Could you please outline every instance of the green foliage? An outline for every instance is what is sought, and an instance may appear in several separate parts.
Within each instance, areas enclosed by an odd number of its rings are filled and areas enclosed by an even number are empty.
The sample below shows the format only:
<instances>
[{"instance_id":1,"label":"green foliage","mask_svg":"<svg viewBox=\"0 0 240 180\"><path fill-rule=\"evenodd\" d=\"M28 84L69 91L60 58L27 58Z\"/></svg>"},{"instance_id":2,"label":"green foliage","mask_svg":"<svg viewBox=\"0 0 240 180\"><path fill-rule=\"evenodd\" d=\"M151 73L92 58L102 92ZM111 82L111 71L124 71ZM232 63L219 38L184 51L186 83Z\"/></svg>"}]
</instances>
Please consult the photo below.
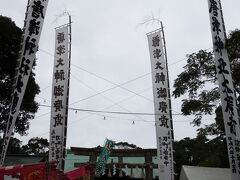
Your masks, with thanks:
<instances>
[{"instance_id":1,"label":"green foliage","mask_svg":"<svg viewBox=\"0 0 240 180\"><path fill-rule=\"evenodd\" d=\"M174 160L176 163L176 168L175 170L179 177L181 169L182 165L198 166L207 167L218 167L227 168L229 167L226 143L225 141L221 140L221 138L217 138L212 140L207 139L206 136L204 136L200 135L193 139L187 138L186 138L182 140L174 142L174 149L175 151L174 156Z\"/></svg>"},{"instance_id":2,"label":"green foliage","mask_svg":"<svg viewBox=\"0 0 240 180\"><path fill-rule=\"evenodd\" d=\"M199 128L198 130L198 134L201 135L208 135L212 136L213 135L217 136L222 139L224 139L225 135L224 124L223 118L221 105L220 107L219 105L215 111L216 116L215 121L215 122L209 125L205 125L205 127L203 128Z\"/></svg>"},{"instance_id":3,"label":"green foliage","mask_svg":"<svg viewBox=\"0 0 240 180\"><path fill-rule=\"evenodd\" d=\"M46 139L35 137L36 138L32 138L29 140L27 145L22 146L23 151L26 153L30 155L47 155L48 150L49 146L49 143L47 139Z\"/></svg>"},{"instance_id":4,"label":"green foliage","mask_svg":"<svg viewBox=\"0 0 240 180\"><path fill-rule=\"evenodd\" d=\"M8 151L7 153L10 154L25 154L23 150L21 144L22 146L22 143L19 139L15 138L11 138L11 141L9 142ZM2 140L4 139L0 138L0 144L4 141ZM0 151L2 151L2 146L0 146Z\"/></svg>"},{"instance_id":5,"label":"green foliage","mask_svg":"<svg viewBox=\"0 0 240 180\"><path fill-rule=\"evenodd\" d=\"M35 137L30 139L26 145L22 145L22 142L18 139L13 137L9 143L8 150L7 154L20 154L37 155L46 155L47 157L49 148L49 143L47 139ZM2 141L4 140L0 138L0 143L4 142ZM1 146L0 147L0 151L2 151Z\"/></svg>"},{"instance_id":6,"label":"green foliage","mask_svg":"<svg viewBox=\"0 0 240 180\"><path fill-rule=\"evenodd\" d=\"M18 54L20 47L21 36L22 32L20 28L18 28L12 20L8 17L0 16L0 75L0 130L0 134L4 133L6 126L6 122L8 118L9 110L11 102L11 98L13 78L15 74L16 62L17 62ZM38 108L38 104L34 101L35 95L40 92L39 87L35 81L35 74L31 73L22 104L19 115L16 122L15 128L15 132L21 135L25 135L29 127L29 120L34 119L34 113L36 113Z\"/></svg>"},{"instance_id":7,"label":"green foliage","mask_svg":"<svg viewBox=\"0 0 240 180\"><path fill-rule=\"evenodd\" d=\"M181 110L184 115L195 115L193 122L194 125L198 126L202 125L202 117L205 115L215 115L215 121L211 124L202 126L198 130L198 137L193 139L187 138L180 141L174 142L175 157L176 165L176 171L179 176L182 165L203 166L210 167L216 167L229 168L229 163L225 137L224 124L222 112L222 108L220 102L220 96L217 82L216 71L213 53L205 50L200 50L200 51L187 56L187 65L184 66L184 71L180 74L178 76L174 83L174 89L173 94L175 98L177 98L183 95L187 95L188 97L182 100L182 106ZM236 30L231 32L226 42L226 48L228 49L234 86L238 98L240 94L240 30ZM215 136L211 140L207 139L206 136ZM239 99L238 100L238 107L239 105Z\"/></svg>"},{"instance_id":8,"label":"green foliage","mask_svg":"<svg viewBox=\"0 0 240 180\"><path fill-rule=\"evenodd\" d=\"M115 143L115 148L118 147L122 148L123 149L143 149L139 147L134 144L130 144L127 142L117 142L119 143Z\"/></svg>"},{"instance_id":9,"label":"green foliage","mask_svg":"<svg viewBox=\"0 0 240 180\"><path fill-rule=\"evenodd\" d=\"M202 124L201 120L204 115L211 115L216 114L216 122L205 127L199 129L199 134L212 135L218 135L223 136L224 132L223 120L221 112L219 88L217 82L216 71L213 53L205 50L200 50L200 51L187 56L187 65L184 66L184 71L180 74L174 82L174 89L173 94L175 98L177 98L183 95L188 95L188 98L182 99L182 106L181 110L184 115L195 115L195 118L193 122L194 125L199 126ZM228 49L231 66L234 85L238 98L240 94L240 31L236 30L231 32L226 42L226 48Z\"/></svg>"},{"instance_id":10,"label":"green foliage","mask_svg":"<svg viewBox=\"0 0 240 180\"><path fill-rule=\"evenodd\" d=\"M240 30L236 29L237 30L232 31L229 36L229 37L226 42L226 46L229 54L229 58L232 60L235 60L240 58Z\"/></svg>"},{"instance_id":11,"label":"green foliage","mask_svg":"<svg viewBox=\"0 0 240 180\"><path fill-rule=\"evenodd\" d=\"M173 94L175 97L179 97L184 94L187 93L192 96L194 97L197 95L197 91L198 89L203 87L208 81L213 81L213 83L216 79L216 73L214 61L212 53L204 50L200 50L200 51L187 56L187 64L188 65L184 66L184 70L178 77L175 81L174 84L174 90ZM205 79L208 78L208 80Z\"/></svg>"},{"instance_id":12,"label":"green foliage","mask_svg":"<svg viewBox=\"0 0 240 180\"><path fill-rule=\"evenodd\" d=\"M127 142L117 142L119 143L115 143L114 149L143 149L139 147L134 144L130 144ZM95 148L102 148L100 145Z\"/></svg>"}]
</instances>

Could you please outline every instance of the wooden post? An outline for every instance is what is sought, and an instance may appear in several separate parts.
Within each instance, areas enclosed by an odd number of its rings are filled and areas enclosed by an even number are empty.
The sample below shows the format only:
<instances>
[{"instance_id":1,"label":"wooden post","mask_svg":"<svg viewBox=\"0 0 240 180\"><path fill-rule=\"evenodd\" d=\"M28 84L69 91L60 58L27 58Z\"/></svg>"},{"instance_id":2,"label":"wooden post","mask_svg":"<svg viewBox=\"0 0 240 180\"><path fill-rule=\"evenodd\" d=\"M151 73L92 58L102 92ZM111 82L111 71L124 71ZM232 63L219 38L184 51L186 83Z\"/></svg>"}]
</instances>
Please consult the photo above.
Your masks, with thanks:
<instances>
[{"instance_id":1,"label":"wooden post","mask_svg":"<svg viewBox=\"0 0 240 180\"><path fill-rule=\"evenodd\" d=\"M94 165L96 163L97 159L97 155L93 153L94 154L90 155L90 162ZM94 180L94 176L96 175L92 174L91 175L90 180Z\"/></svg>"},{"instance_id":2,"label":"wooden post","mask_svg":"<svg viewBox=\"0 0 240 180\"><path fill-rule=\"evenodd\" d=\"M66 112L64 126L64 139L63 156L63 161L62 165L63 163L62 169L64 172L65 162L65 157L67 149L66 145L67 141L67 136L68 120L68 114L69 106L68 108L69 102L69 94L70 82L70 78L71 72L70 74L71 62L71 48L72 44L71 46L72 38L72 28L71 23L72 23L71 19L71 15L69 14L68 13L69 19L69 25L68 23L69 31L69 36L68 34L69 42L69 46L68 55L69 61L68 78L68 84L67 91L66 108Z\"/></svg>"},{"instance_id":3,"label":"wooden post","mask_svg":"<svg viewBox=\"0 0 240 180\"><path fill-rule=\"evenodd\" d=\"M145 170L146 172L146 179L149 180L153 180L153 168L150 168L150 166L146 166ZM151 153L147 152L145 156L145 163L152 163L152 158Z\"/></svg>"},{"instance_id":4,"label":"wooden post","mask_svg":"<svg viewBox=\"0 0 240 180\"><path fill-rule=\"evenodd\" d=\"M119 156L118 159L118 163L123 163L123 157Z\"/></svg>"}]
</instances>

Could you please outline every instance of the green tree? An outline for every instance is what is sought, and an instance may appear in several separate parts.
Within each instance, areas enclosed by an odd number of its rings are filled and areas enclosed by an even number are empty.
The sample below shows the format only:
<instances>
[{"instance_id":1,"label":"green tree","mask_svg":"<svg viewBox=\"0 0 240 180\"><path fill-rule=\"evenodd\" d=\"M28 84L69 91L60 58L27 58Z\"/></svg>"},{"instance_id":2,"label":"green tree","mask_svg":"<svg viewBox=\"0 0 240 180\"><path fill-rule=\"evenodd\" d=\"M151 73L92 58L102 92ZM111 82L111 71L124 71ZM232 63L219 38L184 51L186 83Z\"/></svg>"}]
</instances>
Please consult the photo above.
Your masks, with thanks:
<instances>
[{"instance_id":1,"label":"green tree","mask_svg":"<svg viewBox=\"0 0 240 180\"><path fill-rule=\"evenodd\" d=\"M23 151L28 154L31 155L47 155L47 153L49 149L49 143L47 139L35 137L36 138L32 138L29 140L27 145L22 146Z\"/></svg>"},{"instance_id":2,"label":"green tree","mask_svg":"<svg viewBox=\"0 0 240 180\"><path fill-rule=\"evenodd\" d=\"M15 73L16 64L20 47L20 44L22 32L20 28L18 28L12 20L8 17L0 16L0 76L0 135L3 134L6 128L6 123L8 118L9 112L13 81ZM34 113L36 113L38 108L38 104L34 101L35 95L39 93L40 91L38 84L35 81L35 74L32 72L30 76L24 97L18 118L17 119L15 127L15 132L21 135L26 135L29 127L29 120L34 119Z\"/></svg>"},{"instance_id":3,"label":"green tree","mask_svg":"<svg viewBox=\"0 0 240 180\"><path fill-rule=\"evenodd\" d=\"M22 148L22 142L18 139L13 137L9 143L8 150L8 154L26 154ZM0 144L4 141L2 140L4 139L0 138ZM2 146L0 146L0 151L2 151Z\"/></svg>"},{"instance_id":4,"label":"green tree","mask_svg":"<svg viewBox=\"0 0 240 180\"><path fill-rule=\"evenodd\" d=\"M188 138L184 138L183 140L177 141L174 142L174 149L175 151L174 156L174 160L176 163L175 171L178 175L179 177L182 166L183 165L197 166L208 167L215 167L228 168L229 164L227 152L226 142L220 138L216 138L211 140L207 139L206 136L202 135L198 135L197 137L192 139Z\"/></svg>"},{"instance_id":5,"label":"green tree","mask_svg":"<svg viewBox=\"0 0 240 180\"><path fill-rule=\"evenodd\" d=\"M184 70L177 78L174 82L174 88L173 95L177 98L183 95L188 95L188 98L182 99L182 106L181 110L184 115L195 115L195 118L193 122L194 125L199 126L202 124L202 117L205 115L211 115L216 114L216 122L198 130L200 134L213 135L217 135L224 136L224 128L222 114L222 109L220 103L220 96L217 82L216 71L213 53L206 50L201 50L198 52L187 55L187 65L184 66ZM225 45L228 50L232 71L232 75L234 83L234 87L238 98L240 94L240 30L235 30L230 33ZM238 104L239 107L239 101Z\"/></svg>"},{"instance_id":6,"label":"green tree","mask_svg":"<svg viewBox=\"0 0 240 180\"><path fill-rule=\"evenodd\" d=\"M216 74L216 70L213 53L206 50L201 50L197 52L187 55L187 65L184 66L184 71L178 75L177 79L174 82L174 89L173 94L176 99L183 95L187 95L187 98L182 99L182 105L181 110L184 115L196 115L192 123L196 126L202 125L202 117L205 115L215 115L215 122L208 125L202 126L198 130L198 135L195 139L186 138L180 141L174 142L176 170L179 176L182 165L202 166L209 167L220 167L225 168L229 167L228 157L225 136L224 124L220 97ZM230 59L232 75L234 83L234 87L238 100L237 104L239 108L240 97L239 99L240 91L240 30L235 30L230 33L226 42L226 47L229 53L229 59ZM206 138L211 135L211 140Z\"/></svg>"},{"instance_id":7,"label":"green tree","mask_svg":"<svg viewBox=\"0 0 240 180\"><path fill-rule=\"evenodd\" d=\"M127 142L117 142L119 143L115 143L115 147L113 148L118 149L143 149L139 147L134 144L130 144Z\"/></svg>"}]
</instances>

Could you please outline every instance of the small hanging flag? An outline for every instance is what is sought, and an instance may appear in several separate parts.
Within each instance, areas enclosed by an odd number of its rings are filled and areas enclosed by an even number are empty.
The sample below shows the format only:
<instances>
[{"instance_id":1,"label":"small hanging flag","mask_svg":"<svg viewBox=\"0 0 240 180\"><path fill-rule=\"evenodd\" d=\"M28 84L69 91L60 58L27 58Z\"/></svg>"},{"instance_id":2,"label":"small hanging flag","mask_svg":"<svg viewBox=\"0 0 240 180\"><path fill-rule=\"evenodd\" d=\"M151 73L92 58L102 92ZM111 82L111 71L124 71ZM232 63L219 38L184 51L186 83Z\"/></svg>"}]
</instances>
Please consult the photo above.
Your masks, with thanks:
<instances>
[{"instance_id":1,"label":"small hanging flag","mask_svg":"<svg viewBox=\"0 0 240 180\"><path fill-rule=\"evenodd\" d=\"M95 174L99 174L100 175L102 174L104 169L105 169L106 164L110 156L112 150L114 146L115 142L111 140L107 139L106 140L104 146L101 151L99 158L96 164L95 170Z\"/></svg>"}]
</instances>

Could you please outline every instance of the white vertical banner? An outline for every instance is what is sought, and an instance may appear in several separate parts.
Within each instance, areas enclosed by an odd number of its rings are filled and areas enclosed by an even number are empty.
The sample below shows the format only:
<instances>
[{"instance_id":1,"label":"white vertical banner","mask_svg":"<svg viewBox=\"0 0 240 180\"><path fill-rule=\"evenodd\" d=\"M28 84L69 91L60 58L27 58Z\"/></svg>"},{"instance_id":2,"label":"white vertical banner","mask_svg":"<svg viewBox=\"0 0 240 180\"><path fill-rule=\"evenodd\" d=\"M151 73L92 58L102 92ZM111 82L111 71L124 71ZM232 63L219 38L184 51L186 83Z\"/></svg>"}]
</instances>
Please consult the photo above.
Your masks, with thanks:
<instances>
[{"instance_id":1,"label":"white vertical banner","mask_svg":"<svg viewBox=\"0 0 240 180\"><path fill-rule=\"evenodd\" d=\"M11 105L9 117L7 127L5 134L1 156L0 165L3 165L8 146L11 137L14 129L16 120L19 114L19 111L25 91L31 71L32 71L33 64L35 60L35 56L38 48L38 45L42 29L48 3L48 0L31 0L28 7L26 18L24 24L23 35L21 49L19 53L19 58L18 62L19 62L18 72L15 81L15 88L13 92Z\"/></svg>"},{"instance_id":2,"label":"white vertical banner","mask_svg":"<svg viewBox=\"0 0 240 180\"><path fill-rule=\"evenodd\" d=\"M159 180L174 180L173 155L173 150L172 143L173 139L172 135L171 118L171 112L169 92L169 86L167 68L167 64L166 62L163 44L163 39L161 35L161 30L156 30L158 31L152 32L147 34L148 38L149 47L151 64L152 70L153 92L154 99L155 117L157 145L157 151L159 174Z\"/></svg>"},{"instance_id":3,"label":"white vertical banner","mask_svg":"<svg viewBox=\"0 0 240 180\"><path fill-rule=\"evenodd\" d=\"M223 113L225 129L228 150L229 160L232 176L232 180L240 180L240 136L239 121L237 111L236 98L234 90L232 78L231 73L230 64L227 50L225 46L225 36L223 18L222 16L220 0L208 0L210 20L211 29L213 42L213 48L214 52L217 75L219 85L219 89L221 98L221 102Z\"/></svg>"},{"instance_id":4,"label":"white vertical banner","mask_svg":"<svg viewBox=\"0 0 240 180\"><path fill-rule=\"evenodd\" d=\"M63 164L65 140L65 135L66 135L65 131L67 115L67 100L68 96L69 66L68 47L69 49L69 36L68 31L69 25L56 29L55 50L54 62L53 75L52 100L51 111L50 134L49 161L57 161L57 169L63 169Z\"/></svg>"}]
</instances>

